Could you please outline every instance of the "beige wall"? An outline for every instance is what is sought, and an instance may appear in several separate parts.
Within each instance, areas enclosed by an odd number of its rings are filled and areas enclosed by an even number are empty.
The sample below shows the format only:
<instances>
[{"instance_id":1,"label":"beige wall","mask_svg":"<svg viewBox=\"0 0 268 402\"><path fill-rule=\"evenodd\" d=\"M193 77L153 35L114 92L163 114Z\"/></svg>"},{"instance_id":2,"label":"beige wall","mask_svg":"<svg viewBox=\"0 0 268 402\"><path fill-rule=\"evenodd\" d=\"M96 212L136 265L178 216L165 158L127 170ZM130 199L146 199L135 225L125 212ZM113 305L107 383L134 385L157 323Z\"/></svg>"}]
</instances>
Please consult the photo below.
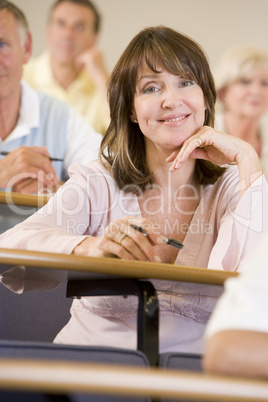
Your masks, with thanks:
<instances>
[{"instance_id":1,"label":"beige wall","mask_svg":"<svg viewBox=\"0 0 268 402\"><path fill-rule=\"evenodd\" d=\"M143 27L162 24L169 26L188 35L200 43L210 59L212 70L220 56L228 47L241 43L248 43L258 45L268 51L268 0L95 0L103 19L103 24L100 39L100 46L105 54L107 65L110 71L132 37ZM38 55L45 48L45 31L47 12L54 0L13 0L25 13L28 18L34 39L34 55Z\"/></svg>"}]
</instances>

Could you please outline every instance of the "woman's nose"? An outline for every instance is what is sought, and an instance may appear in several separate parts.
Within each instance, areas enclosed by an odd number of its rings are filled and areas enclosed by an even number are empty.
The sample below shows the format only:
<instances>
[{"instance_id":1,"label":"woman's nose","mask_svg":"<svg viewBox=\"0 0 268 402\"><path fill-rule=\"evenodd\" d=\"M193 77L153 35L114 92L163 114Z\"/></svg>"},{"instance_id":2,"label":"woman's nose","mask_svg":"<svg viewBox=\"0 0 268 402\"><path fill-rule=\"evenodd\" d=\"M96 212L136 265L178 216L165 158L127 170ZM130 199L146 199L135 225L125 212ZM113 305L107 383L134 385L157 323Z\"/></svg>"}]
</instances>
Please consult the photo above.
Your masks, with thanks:
<instances>
[{"instance_id":1,"label":"woman's nose","mask_svg":"<svg viewBox=\"0 0 268 402\"><path fill-rule=\"evenodd\" d=\"M165 108L174 108L182 104L182 99L179 93L179 91L174 88L175 89L169 89L163 92L162 107Z\"/></svg>"}]
</instances>

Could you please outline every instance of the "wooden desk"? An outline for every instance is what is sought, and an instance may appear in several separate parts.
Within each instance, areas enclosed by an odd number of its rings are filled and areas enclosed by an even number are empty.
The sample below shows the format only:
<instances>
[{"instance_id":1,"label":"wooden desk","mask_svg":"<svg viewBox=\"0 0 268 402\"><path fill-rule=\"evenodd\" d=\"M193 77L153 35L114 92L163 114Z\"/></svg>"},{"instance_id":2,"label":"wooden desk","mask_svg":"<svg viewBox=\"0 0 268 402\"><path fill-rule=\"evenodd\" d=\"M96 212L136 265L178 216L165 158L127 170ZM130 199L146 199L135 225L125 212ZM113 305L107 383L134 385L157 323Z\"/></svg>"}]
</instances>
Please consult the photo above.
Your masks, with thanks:
<instances>
[{"instance_id":1,"label":"wooden desk","mask_svg":"<svg viewBox=\"0 0 268 402\"><path fill-rule=\"evenodd\" d=\"M184 266L178 266L170 264L156 263L137 261L129 261L112 258L100 258L70 255L53 253L48 253L11 249L0 249L0 273L9 266L22 265L29 267L39 268L38 271L32 269L29 274L29 279L33 278L36 272L40 271L45 275L50 276L52 272L61 282L70 280L91 279L96 279L116 277L147 279L159 279L200 283L215 285L222 285L228 277L236 277L239 273L219 270L214 270L203 268L196 268Z\"/></svg>"},{"instance_id":2,"label":"wooden desk","mask_svg":"<svg viewBox=\"0 0 268 402\"><path fill-rule=\"evenodd\" d=\"M157 398L163 397L172 399L185 398L194 398L199 401L228 401L255 402L268 400L268 382L266 381L206 375L206 374L154 368L149 369L136 367L68 362L42 360L8 359L0 359L0 389L11 390L36 391L53 394L86 393L94 393L114 395L124 395L147 396Z\"/></svg>"},{"instance_id":3,"label":"wooden desk","mask_svg":"<svg viewBox=\"0 0 268 402\"><path fill-rule=\"evenodd\" d=\"M226 278L237 276L237 273L199 268L184 267L167 264L161 264L137 261L126 261L110 258L98 258L50 253L31 252L22 250L0 249L0 275L10 267L16 267L5 273L4 279L6 284L12 279L13 289L19 289L22 283L27 289L27 284L35 280L39 287L37 290L47 290L46 280L50 283L53 288L63 282L67 282L67 297L78 298L85 296L124 295L135 295L139 297L138 315L138 343L137 348L145 353L152 365L156 365L158 360L158 349L159 341L158 337L159 317L159 311L157 293L149 279L159 279L217 285L222 286Z\"/></svg>"},{"instance_id":4,"label":"wooden desk","mask_svg":"<svg viewBox=\"0 0 268 402\"><path fill-rule=\"evenodd\" d=\"M48 202L49 197L45 196L30 195L11 192L4 192L0 191L0 234L12 227L21 222L31 215Z\"/></svg>"},{"instance_id":5,"label":"wooden desk","mask_svg":"<svg viewBox=\"0 0 268 402\"><path fill-rule=\"evenodd\" d=\"M49 198L48 196L44 195L38 195L24 194L13 192L6 192L0 191L0 204L14 205L18 206L33 207L39 208L43 206L48 202Z\"/></svg>"}]
</instances>

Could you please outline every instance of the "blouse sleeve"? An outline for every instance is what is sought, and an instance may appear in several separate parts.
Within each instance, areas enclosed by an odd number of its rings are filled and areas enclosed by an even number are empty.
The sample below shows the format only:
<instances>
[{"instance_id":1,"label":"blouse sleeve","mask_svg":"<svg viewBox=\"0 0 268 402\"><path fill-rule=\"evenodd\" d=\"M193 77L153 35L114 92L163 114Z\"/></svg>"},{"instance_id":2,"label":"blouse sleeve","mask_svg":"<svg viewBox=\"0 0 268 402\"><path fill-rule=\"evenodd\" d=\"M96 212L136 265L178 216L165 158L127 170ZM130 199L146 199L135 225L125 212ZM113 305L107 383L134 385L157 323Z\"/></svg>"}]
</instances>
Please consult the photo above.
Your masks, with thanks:
<instances>
[{"instance_id":1,"label":"blouse sleeve","mask_svg":"<svg viewBox=\"0 0 268 402\"><path fill-rule=\"evenodd\" d=\"M268 213L266 205L268 198L268 185L264 175L255 180L238 202L235 202L236 197L226 203L225 211L220 221L217 239L209 258L208 268L217 269L222 269L232 271L237 269L241 261L255 246L259 241L264 231L268 230Z\"/></svg>"},{"instance_id":2,"label":"blouse sleeve","mask_svg":"<svg viewBox=\"0 0 268 402\"><path fill-rule=\"evenodd\" d=\"M27 250L71 254L73 250L82 240L100 230L101 225L106 226L105 222L107 207L107 179L100 171L88 168L79 164L74 164L69 171L70 178L57 192L49 201L46 205L26 220L7 231L0 236L0 248L6 248L23 249ZM94 176L94 180L90 179Z\"/></svg>"}]
</instances>

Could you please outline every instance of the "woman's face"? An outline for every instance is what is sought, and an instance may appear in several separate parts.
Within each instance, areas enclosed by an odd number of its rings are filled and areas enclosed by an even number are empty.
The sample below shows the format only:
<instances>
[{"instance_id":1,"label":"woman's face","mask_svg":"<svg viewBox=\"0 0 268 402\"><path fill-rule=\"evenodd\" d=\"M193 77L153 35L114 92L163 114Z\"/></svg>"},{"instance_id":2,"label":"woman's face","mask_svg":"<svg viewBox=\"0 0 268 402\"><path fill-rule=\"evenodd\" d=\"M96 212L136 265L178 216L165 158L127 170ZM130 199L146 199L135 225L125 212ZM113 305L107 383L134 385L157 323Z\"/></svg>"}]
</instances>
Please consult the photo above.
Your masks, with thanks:
<instances>
[{"instance_id":1,"label":"woman's face","mask_svg":"<svg viewBox=\"0 0 268 402\"><path fill-rule=\"evenodd\" d=\"M204 124L205 114L205 103L202 89L193 81L172 74L160 68L156 68L160 73L155 73L149 69L144 62L138 74L136 93L134 97L134 106L131 117L132 121L137 120L141 130L145 137L146 144L151 143L166 150L167 152L171 152L181 146L185 140L195 133Z\"/></svg>"},{"instance_id":2,"label":"woman's face","mask_svg":"<svg viewBox=\"0 0 268 402\"><path fill-rule=\"evenodd\" d=\"M226 110L242 118L247 117L247 118L258 119L268 110L268 69L260 66L249 79L241 79L228 87L223 92L221 98L224 103Z\"/></svg>"}]
</instances>

